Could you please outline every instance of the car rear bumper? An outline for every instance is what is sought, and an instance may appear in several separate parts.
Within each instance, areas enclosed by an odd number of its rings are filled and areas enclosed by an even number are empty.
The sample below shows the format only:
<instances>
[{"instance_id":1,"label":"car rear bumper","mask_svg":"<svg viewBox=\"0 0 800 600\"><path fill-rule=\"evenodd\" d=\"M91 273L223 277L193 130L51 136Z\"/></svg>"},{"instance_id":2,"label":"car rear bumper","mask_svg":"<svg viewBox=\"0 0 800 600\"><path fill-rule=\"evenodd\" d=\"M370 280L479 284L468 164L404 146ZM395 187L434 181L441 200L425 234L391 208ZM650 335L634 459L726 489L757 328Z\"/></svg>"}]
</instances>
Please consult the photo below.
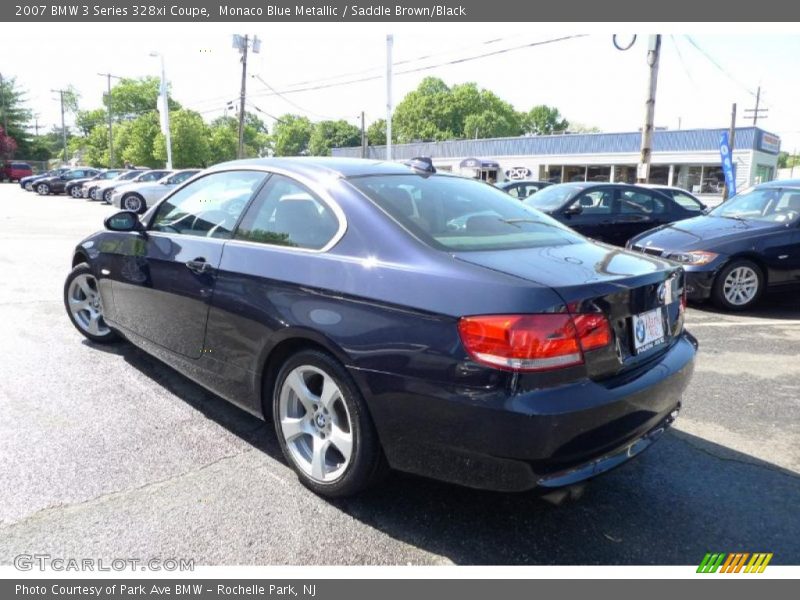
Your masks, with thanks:
<instances>
[{"instance_id":1,"label":"car rear bumper","mask_svg":"<svg viewBox=\"0 0 800 600\"><path fill-rule=\"evenodd\" d=\"M689 268L685 268L687 297L689 300L698 301L706 300L710 298L715 277L718 269L708 270L691 270L690 266Z\"/></svg>"},{"instance_id":2,"label":"car rear bumper","mask_svg":"<svg viewBox=\"0 0 800 600\"><path fill-rule=\"evenodd\" d=\"M493 390L443 389L440 383L406 379L382 373L355 370L354 375L369 388L368 403L389 463L397 469L477 488L511 491L567 486L592 477L626 462L651 445L673 421L679 410L683 393L692 375L697 341L685 331L665 353L637 371L600 382L585 379L568 385L525 391L517 389Z\"/></svg>"}]
</instances>

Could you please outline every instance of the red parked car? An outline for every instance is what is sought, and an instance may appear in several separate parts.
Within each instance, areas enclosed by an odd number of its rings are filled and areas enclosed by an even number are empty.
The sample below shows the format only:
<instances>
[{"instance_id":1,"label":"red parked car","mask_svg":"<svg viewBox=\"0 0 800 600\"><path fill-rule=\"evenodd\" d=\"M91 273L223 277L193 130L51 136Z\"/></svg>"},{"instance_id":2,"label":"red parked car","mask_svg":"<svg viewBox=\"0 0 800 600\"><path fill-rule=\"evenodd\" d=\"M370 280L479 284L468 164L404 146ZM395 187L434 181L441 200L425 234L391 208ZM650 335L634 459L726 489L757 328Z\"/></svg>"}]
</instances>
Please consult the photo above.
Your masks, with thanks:
<instances>
[{"instance_id":1,"label":"red parked car","mask_svg":"<svg viewBox=\"0 0 800 600\"><path fill-rule=\"evenodd\" d=\"M21 178L33 175L33 170L29 164L22 162L7 162L4 166L2 172L2 179L12 182L19 181Z\"/></svg>"}]
</instances>

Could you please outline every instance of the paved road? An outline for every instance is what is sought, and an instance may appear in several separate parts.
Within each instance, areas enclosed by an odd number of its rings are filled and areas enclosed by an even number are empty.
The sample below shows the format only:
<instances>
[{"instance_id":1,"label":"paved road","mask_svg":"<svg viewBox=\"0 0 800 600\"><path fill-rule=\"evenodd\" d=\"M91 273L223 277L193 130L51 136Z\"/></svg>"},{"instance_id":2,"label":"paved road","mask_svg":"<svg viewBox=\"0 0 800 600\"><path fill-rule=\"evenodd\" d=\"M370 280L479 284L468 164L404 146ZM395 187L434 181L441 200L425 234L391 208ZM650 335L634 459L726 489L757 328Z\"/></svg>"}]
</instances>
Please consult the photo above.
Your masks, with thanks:
<instances>
[{"instance_id":1,"label":"paved road","mask_svg":"<svg viewBox=\"0 0 800 600\"><path fill-rule=\"evenodd\" d=\"M112 208L65 197L37 197L6 183L0 186L0 399L0 563L10 563L17 553L48 552L59 557L192 557L200 564L697 564L706 551L772 551L775 564L800 564L800 357L800 303L796 295L771 296L754 314L731 316L704 309L690 309L687 322L702 344L697 369L676 427L641 458L592 483L580 501L555 508L531 495L478 492L399 474L391 476L384 486L356 499L328 502L302 489L282 459L271 427L231 406L126 343L100 348L82 340L65 316L60 294L73 245L98 227Z\"/></svg>"}]
</instances>

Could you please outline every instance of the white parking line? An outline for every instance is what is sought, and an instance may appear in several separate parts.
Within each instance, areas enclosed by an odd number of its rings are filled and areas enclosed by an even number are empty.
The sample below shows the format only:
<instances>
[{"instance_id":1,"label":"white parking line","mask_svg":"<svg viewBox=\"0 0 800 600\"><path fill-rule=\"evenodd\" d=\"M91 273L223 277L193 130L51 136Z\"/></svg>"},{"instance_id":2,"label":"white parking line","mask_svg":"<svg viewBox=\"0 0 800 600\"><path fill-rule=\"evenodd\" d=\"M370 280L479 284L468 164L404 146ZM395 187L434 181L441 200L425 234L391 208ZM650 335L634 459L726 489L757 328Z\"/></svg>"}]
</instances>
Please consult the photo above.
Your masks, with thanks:
<instances>
[{"instance_id":1,"label":"white parking line","mask_svg":"<svg viewBox=\"0 0 800 600\"><path fill-rule=\"evenodd\" d=\"M755 326L759 325L772 326L777 326L794 327L792 328L800 327L800 322L789 320L771 320L763 319L761 320L739 321L711 322L689 322L685 324L689 329L699 327L721 327L744 326Z\"/></svg>"}]
</instances>

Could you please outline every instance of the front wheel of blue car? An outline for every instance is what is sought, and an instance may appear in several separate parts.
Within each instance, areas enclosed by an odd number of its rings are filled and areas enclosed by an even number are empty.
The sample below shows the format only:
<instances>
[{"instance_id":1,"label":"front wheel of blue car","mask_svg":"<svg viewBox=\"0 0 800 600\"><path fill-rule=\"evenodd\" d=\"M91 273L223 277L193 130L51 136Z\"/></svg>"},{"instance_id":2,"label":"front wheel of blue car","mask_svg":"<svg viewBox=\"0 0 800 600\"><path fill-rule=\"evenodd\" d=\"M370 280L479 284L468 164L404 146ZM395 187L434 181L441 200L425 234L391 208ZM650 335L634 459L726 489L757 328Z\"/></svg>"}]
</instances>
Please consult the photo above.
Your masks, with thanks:
<instances>
[{"instance_id":1,"label":"front wheel of blue car","mask_svg":"<svg viewBox=\"0 0 800 600\"><path fill-rule=\"evenodd\" d=\"M331 356L316 350L303 350L289 357L279 371L273 395L273 414L276 432L284 455L304 485L320 495L331 497L341 497L358 493L375 483L385 472L385 461L375 429L362 396L345 368Z\"/></svg>"}]
</instances>

